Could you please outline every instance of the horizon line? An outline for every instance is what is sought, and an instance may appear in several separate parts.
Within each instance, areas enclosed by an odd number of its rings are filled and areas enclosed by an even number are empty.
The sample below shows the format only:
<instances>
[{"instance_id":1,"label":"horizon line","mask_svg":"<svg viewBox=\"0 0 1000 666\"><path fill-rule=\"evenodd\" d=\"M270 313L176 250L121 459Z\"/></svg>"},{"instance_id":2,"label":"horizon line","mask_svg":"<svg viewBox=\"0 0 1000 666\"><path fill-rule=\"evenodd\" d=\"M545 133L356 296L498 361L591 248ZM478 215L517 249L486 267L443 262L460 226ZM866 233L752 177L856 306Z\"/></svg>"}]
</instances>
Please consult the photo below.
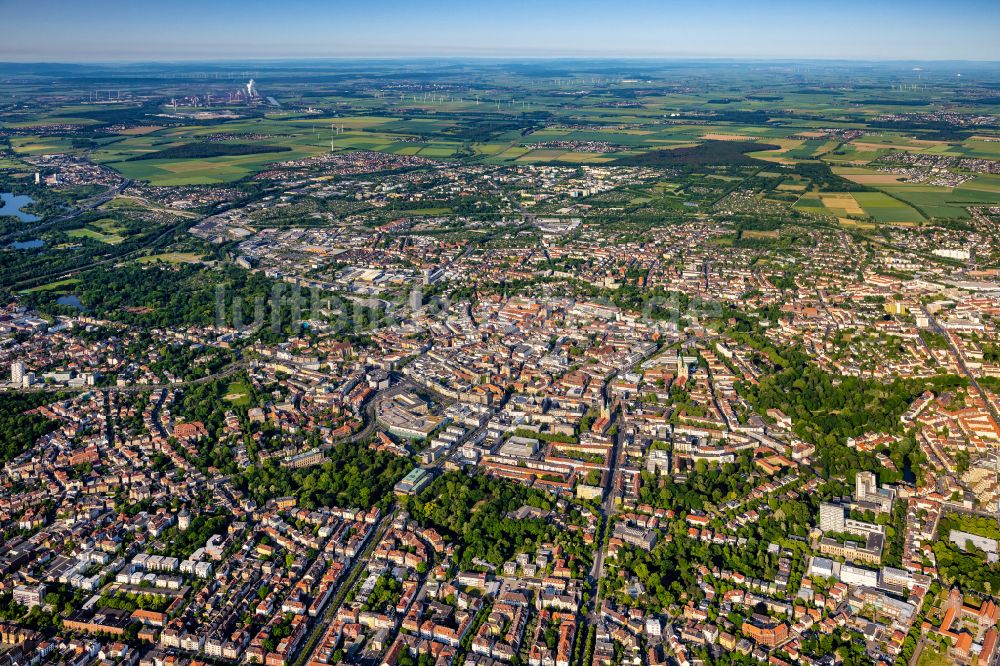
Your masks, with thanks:
<instances>
[{"instance_id":1,"label":"horizon line","mask_svg":"<svg viewBox=\"0 0 1000 666\"><path fill-rule=\"evenodd\" d=\"M682 61L777 62L817 63L821 62L872 63L953 63L1000 64L1000 59L955 58L873 57L821 56L750 56L728 55L655 55L621 54L584 54L580 53L548 54L495 55L483 53L458 54L454 53L416 53L412 54L377 55L367 54L260 56L184 56L157 58L99 58L78 60L62 59L39 59L7 60L0 58L0 66L7 65L147 65L189 63L292 62L349 60L358 61L443 60L487 60L504 62L569 60L584 61L635 61L658 62Z\"/></svg>"}]
</instances>

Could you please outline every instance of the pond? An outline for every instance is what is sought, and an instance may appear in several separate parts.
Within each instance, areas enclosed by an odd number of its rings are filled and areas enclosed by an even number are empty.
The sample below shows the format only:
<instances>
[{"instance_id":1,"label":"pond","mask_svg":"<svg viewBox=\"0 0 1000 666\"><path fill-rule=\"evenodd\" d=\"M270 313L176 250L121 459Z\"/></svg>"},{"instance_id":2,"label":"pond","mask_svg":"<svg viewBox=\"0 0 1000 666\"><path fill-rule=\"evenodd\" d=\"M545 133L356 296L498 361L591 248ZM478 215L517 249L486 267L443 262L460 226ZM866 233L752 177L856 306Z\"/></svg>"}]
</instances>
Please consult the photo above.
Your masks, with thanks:
<instances>
[{"instance_id":1,"label":"pond","mask_svg":"<svg viewBox=\"0 0 1000 666\"><path fill-rule=\"evenodd\" d=\"M58 304L72 307L78 310L82 311L85 309L79 298L73 294L60 296L56 301Z\"/></svg>"},{"instance_id":2,"label":"pond","mask_svg":"<svg viewBox=\"0 0 1000 666\"><path fill-rule=\"evenodd\" d=\"M34 239L32 240L11 242L10 247L17 250L38 249L44 245L44 241L40 239Z\"/></svg>"},{"instance_id":3,"label":"pond","mask_svg":"<svg viewBox=\"0 0 1000 666\"><path fill-rule=\"evenodd\" d=\"M0 216L11 216L16 217L23 222L32 222L39 221L41 218L21 210L23 207L33 203L33 199L26 195L15 195L12 193L0 193L0 197L4 204L0 209Z\"/></svg>"}]
</instances>

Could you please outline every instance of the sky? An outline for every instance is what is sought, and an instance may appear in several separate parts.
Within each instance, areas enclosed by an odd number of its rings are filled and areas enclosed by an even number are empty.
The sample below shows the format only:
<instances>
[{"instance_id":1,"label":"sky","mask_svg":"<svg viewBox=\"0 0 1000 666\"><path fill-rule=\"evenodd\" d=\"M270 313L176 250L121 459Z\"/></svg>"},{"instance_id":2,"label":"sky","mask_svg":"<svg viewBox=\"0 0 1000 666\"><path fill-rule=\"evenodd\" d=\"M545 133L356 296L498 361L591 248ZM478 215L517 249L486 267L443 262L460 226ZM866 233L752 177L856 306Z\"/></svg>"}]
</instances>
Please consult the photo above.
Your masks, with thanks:
<instances>
[{"instance_id":1,"label":"sky","mask_svg":"<svg viewBox=\"0 0 1000 666\"><path fill-rule=\"evenodd\" d=\"M0 62L65 62L418 56L551 57L773 58L887 60L1000 60L1000 0L553 0L148 0L1 0Z\"/></svg>"}]
</instances>

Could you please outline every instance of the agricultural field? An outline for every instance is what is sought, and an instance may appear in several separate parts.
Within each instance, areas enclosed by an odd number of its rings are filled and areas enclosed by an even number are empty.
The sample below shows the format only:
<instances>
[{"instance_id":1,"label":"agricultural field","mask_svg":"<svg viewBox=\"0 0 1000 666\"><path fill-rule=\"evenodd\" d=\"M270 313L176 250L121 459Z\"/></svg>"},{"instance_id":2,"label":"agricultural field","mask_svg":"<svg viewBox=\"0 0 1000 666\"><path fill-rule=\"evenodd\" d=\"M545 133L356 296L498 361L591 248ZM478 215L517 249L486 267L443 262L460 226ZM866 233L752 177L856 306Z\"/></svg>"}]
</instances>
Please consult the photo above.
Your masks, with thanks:
<instances>
[{"instance_id":1,"label":"agricultural field","mask_svg":"<svg viewBox=\"0 0 1000 666\"><path fill-rule=\"evenodd\" d=\"M907 72L865 73L850 87L833 73L817 74L807 83L777 79L772 72L692 66L684 87L652 64L638 78L589 77L583 73L542 79L518 68L491 67L472 82L464 68L439 68L425 74L424 83L397 90L385 89L362 68L351 68L337 85L313 79L309 72L276 72L263 83L282 107L215 102L209 107L182 102L193 92L184 81L166 81L154 89L134 89L127 103L89 103L87 94L72 102L72 92L35 114L0 113L1 126L12 132L7 153L0 156L0 171L22 169L25 162L53 154L79 155L135 181L170 187L243 183L278 164L336 152L374 151L438 161L513 167L552 165L594 167L632 164L684 171L664 198L632 197L633 205L699 206L712 203L743 179L768 181L767 200L798 210L834 218L866 218L867 223L913 225L939 218L968 219L968 207L1000 202L997 176L984 169L954 188L916 181L879 167L893 154L952 161L943 168L955 171L971 168L954 160L1000 160L1000 124L981 122L967 127L930 117L941 105L984 117L996 109L978 104L957 81L939 81L931 102L920 90L893 86ZM239 83L229 78L198 92L222 101ZM695 174L736 179L726 188L690 186ZM77 231L79 237L114 239L98 229ZM19 88L21 94L31 94L29 83Z\"/></svg>"},{"instance_id":2,"label":"agricultural field","mask_svg":"<svg viewBox=\"0 0 1000 666\"><path fill-rule=\"evenodd\" d=\"M852 195L857 204L863 209L865 214L874 218L878 222L896 224L918 224L923 221L923 217L915 210L905 203L895 199L882 192L857 192Z\"/></svg>"},{"instance_id":3,"label":"agricultural field","mask_svg":"<svg viewBox=\"0 0 1000 666\"><path fill-rule=\"evenodd\" d=\"M883 224L918 225L926 219L915 208L882 192L846 192L842 193L811 193L804 195L795 203L795 207L801 210L821 214L831 215L841 219L871 218L875 222Z\"/></svg>"}]
</instances>

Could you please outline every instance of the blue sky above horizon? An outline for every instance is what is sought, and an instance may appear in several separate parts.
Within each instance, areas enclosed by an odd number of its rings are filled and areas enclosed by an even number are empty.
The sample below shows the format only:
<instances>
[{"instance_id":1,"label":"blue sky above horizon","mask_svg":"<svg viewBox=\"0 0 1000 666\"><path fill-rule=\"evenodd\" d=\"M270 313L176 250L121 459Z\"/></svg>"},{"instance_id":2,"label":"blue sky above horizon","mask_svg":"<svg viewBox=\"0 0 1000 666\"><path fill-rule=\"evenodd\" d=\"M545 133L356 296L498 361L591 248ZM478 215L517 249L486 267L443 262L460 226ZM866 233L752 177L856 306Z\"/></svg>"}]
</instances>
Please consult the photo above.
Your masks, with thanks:
<instances>
[{"instance_id":1,"label":"blue sky above horizon","mask_svg":"<svg viewBox=\"0 0 1000 666\"><path fill-rule=\"evenodd\" d=\"M140 0L116 0L27 2L0 0L5 19L4 39L0 41L0 61L61 62L335 57L464 56L531 57L553 56L785 58L816 58L894 60L1000 60L1000 1L956 0L946 3L928 0L774 0L770 1L708 0L695 4L687 0L506 0L500 3L477 0L291 0L266 2L259 0L175 0L151 3Z\"/></svg>"}]
</instances>

